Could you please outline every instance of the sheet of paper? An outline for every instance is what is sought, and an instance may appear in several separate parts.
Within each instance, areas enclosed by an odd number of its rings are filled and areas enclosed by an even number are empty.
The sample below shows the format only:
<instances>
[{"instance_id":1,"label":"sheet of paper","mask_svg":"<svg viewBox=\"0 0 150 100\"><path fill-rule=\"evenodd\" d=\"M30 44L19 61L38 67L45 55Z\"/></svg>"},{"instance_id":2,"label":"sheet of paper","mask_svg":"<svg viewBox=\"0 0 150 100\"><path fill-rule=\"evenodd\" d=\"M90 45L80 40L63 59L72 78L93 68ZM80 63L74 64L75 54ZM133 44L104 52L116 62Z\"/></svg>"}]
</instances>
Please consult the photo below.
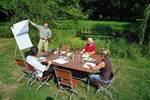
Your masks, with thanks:
<instances>
[{"instance_id":1,"label":"sheet of paper","mask_svg":"<svg viewBox=\"0 0 150 100\"><path fill-rule=\"evenodd\" d=\"M88 54L83 54L82 56L83 58L88 57L90 57L90 55Z\"/></svg>"},{"instance_id":2,"label":"sheet of paper","mask_svg":"<svg viewBox=\"0 0 150 100\"><path fill-rule=\"evenodd\" d=\"M82 66L85 68L95 67L97 65L95 63L87 62Z\"/></svg>"},{"instance_id":3,"label":"sheet of paper","mask_svg":"<svg viewBox=\"0 0 150 100\"><path fill-rule=\"evenodd\" d=\"M24 21L19 22L13 25L14 30L14 34L19 36L19 35L23 34L28 33L29 29L29 27L28 23L29 25L28 20L24 20Z\"/></svg>"},{"instance_id":4,"label":"sheet of paper","mask_svg":"<svg viewBox=\"0 0 150 100\"><path fill-rule=\"evenodd\" d=\"M60 64L64 64L69 62L69 61L62 59L57 59L52 61Z\"/></svg>"},{"instance_id":5,"label":"sheet of paper","mask_svg":"<svg viewBox=\"0 0 150 100\"><path fill-rule=\"evenodd\" d=\"M15 34L16 30L15 32L16 28L15 30L12 26L11 28L12 32L16 40L18 46L20 50L26 49L32 47L33 46L29 36L28 33L23 34L18 36L18 35Z\"/></svg>"}]
</instances>

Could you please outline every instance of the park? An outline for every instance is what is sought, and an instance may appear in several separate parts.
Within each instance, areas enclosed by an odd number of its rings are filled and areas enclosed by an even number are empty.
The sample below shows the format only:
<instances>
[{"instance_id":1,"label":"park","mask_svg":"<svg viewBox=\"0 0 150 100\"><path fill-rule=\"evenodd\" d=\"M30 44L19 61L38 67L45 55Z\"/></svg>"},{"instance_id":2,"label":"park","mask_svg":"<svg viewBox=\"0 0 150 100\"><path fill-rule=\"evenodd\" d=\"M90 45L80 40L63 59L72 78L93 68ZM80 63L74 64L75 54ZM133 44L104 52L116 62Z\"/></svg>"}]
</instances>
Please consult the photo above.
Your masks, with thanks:
<instances>
[{"instance_id":1,"label":"park","mask_svg":"<svg viewBox=\"0 0 150 100\"><path fill-rule=\"evenodd\" d=\"M0 3L0 100L73 100L150 100L150 48L150 0L10 0L2 0ZM100 82L98 88L93 84L89 76L96 73L94 69L88 66L84 67L85 64L93 62L95 67L104 61L98 56L101 56L105 50L110 52L106 54L109 58L112 65L113 77L106 86L112 85L108 89ZM50 66L54 67L54 74L43 80L36 75L36 72L32 72L35 67L26 59L30 54L26 53L32 49L38 48L37 53L38 60L45 66ZM68 71L71 76L71 81L70 85L74 84L72 80L76 80L75 84L78 83L75 91L73 86L69 86L69 91L66 87L61 90L61 81L64 79L57 78L57 71L63 71L64 74L59 75L66 78L65 71ZM86 52L85 45L89 43L91 40L96 47L94 53L91 54ZM46 40L42 33L46 23L49 30L45 30L50 33ZM22 60L24 62L20 65L28 66L26 71L18 66ZM22 22L27 27L25 32L20 32L25 30L25 28L21 28ZM44 47L40 46L40 42ZM68 91L61 92L66 89ZM22 36L22 39L18 38ZM44 58L44 64L42 61ZM114 74L116 70L117 74Z\"/></svg>"}]
</instances>

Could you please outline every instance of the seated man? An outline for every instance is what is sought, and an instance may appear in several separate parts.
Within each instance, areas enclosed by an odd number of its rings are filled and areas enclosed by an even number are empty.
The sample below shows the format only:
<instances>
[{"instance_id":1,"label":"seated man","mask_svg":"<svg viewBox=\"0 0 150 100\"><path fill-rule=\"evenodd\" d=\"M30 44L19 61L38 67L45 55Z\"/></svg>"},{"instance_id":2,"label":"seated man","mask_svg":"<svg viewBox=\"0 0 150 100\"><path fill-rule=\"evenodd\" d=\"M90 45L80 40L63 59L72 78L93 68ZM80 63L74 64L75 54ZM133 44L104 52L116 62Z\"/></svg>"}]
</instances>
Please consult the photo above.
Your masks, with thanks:
<instances>
[{"instance_id":1,"label":"seated man","mask_svg":"<svg viewBox=\"0 0 150 100\"><path fill-rule=\"evenodd\" d=\"M37 72L36 76L39 77L46 76L51 73L55 71L54 70L53 67L49 67L51 66L51 61L48 61L48 65L47 66L42 64L41 63L36 56L37 56L38 50L38 48L37 47L33 47L30 49L30 53L26 58L27 63L28 63L34 67L37 71Z\"/></svg>"},{"instance_id":2,"label":"seated man","mask_svg":"<svg viewBox=\"0 0 150 100\"><path fill-rule=\"evenodd\" d=\"M88 42L83 48L82 52L80 53L84 53L89 54L91 55L96 53L96 45L94 44L94 40L92 38L88 38Z\"/></svg>"},{"instance_id":3,"label":"seated man","mask_svg":"<svg viewBox=\"0 0 150 100\"><path fill-rule=\"evenodd\" d=\"M101 52L101 54L102 62L101 62L95 67L91 67L91 70L95 71L99 70L101 72L99 73L90 75L90 80L94 83L95 83L96 86L99 87L97 83L96 85L96 81L98 81L102 83L108 83L112 76L113 75L111 62L109 61L108 56L110 54L109 50L103 49Z\"/></svg>"}]
</instances>

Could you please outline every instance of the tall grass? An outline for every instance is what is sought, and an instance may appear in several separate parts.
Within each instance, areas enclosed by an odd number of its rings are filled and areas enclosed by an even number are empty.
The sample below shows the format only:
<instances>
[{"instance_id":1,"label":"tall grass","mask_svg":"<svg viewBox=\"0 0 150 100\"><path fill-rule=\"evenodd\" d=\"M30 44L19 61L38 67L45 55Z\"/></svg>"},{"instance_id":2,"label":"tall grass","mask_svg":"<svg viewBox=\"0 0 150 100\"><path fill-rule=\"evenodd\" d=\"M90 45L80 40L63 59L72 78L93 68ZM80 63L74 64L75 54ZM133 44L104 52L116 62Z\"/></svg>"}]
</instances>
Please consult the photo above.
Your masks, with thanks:
<instances>
[{"instance_id":1,"label":"tall grass","mask_svg":"<svg viewBox=\"0 0 150 100\"><path fill-rule=\"evenodd\" d=\"M100 48L106 48L110 50L111 51L111 55L112 57L121 58L127 58L136 59L142 56L144 56L148 58L150 57L150 50L149 52L150 47L146 45L147 46L139 46L138 44L134 43L130 43L123 38L120 38L104 39L97 38L94 40L97 47L97 53L99 53ZM60 48L62 44L65 44L70 45L70 48L81 48L86 44L86 40L82 40L80 37L76 37L76 32L78 32L77 30L73 29L68 30L58 29L53 29L52 32L53 35L49 42L49 48ZM28 34L30 34L32 41L34 45L38 45L39 38L38 37L38 31L34 30L33 30Z\"/></svg>"},{"instance_id":2,"label":"tall grass","mask_svg":"<svg viewBox=\"0 0 150 100\"><path fill-rule=\"evenodd\" d=\"M75 48L77 47L81 48L86 44L86 40L81 40L79 35L77 38L76 35L79 31L80 27L93 27L95 24L98 28L97 24L99 27L105 25L103 26L108 26L112 29L121 29L119 30L127 29L125 26L133 26L128 29L128 30L132 30L133 32L134 28L138 27L137 24L133 23L126 22L102 21L76 21L71 20L67 21L57 21L51 26L52 30L52 35L53 33L52 39L50 39L49 48L61 48L59 47L63 44L67 44L70 45L71 48ZM139 46L138 44L134 43L130 43L123 38L125 37L120 38L114 37L111 39L102 39L98 37L93 35L92 37L97 37L95 40L95 42L97 46L97 53L98 53L100 48L106 48L110 49L111 53L113 57L132 58L137 58L141 56L145 56L149 58L150 56L150 46L148 45ZM0 23L0 37L11 37L13 36L10 29L10 23ZM31 26L29 34L33 43L35 46L38 45L39 40L38 33L37 29L36 29L32 27ZM86 37L90 37L92 36L88 36ZM99 33L101 33L100 31ZM111 32L110 34L112 34ZM133 30L132 29L133 27Z\"/></svg>"}]
</instances>

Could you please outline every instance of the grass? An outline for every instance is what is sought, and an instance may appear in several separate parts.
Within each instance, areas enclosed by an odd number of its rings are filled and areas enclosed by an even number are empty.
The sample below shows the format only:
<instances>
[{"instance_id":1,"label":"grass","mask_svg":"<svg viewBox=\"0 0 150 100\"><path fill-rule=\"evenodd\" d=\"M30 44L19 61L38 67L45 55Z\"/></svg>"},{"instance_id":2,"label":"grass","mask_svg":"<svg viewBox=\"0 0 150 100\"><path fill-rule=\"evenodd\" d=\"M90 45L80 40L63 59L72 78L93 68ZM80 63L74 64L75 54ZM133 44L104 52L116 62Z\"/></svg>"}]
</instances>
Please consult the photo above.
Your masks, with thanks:
<instances>
[{"instance_id":1,"label":"grass","mask_svg":"<svg viewBox=\"0 0 150 100\"><path fill-rule=\"evenodd\" d=\"M102 40L98 38L95 42L97 46L97 53L99 53L99 49L102 48L107 48L111 50L111 60L113 65L113 69L117 68L118 66L122 67L115 82L113 84L117 91L117 93L116 94L113 90L112 92L114 99L115 100L149 100L150 98L150 79L149 74L150 58L149 60L150 54L149 47L145 46L143 50L145 55L146 53L146 57L143 56L141 52L141 47L140 47L136 44L131 44L127 43L124 39L117 39L105 40L107 39ZM14 60L15 41L14 38L4 38L0 38L0 51L1 49L0 56L0 100L52 100L49 98L53 98L55 97L56 89L57 91L56 84L51 80L49 81L51 85L47 87L48 86L45 86L40 90L38 94L35 93L37 85L38 84L34 84L31 90L30 90L26 88L26 84L27 80L23 81L19 84L17 84L19 78L20 78L21 74L17 66L15 65ZM110 26L114 29L123 29L125 25L130 25L131 23L125 22L115 22L111 21L107 22L101 21L100 22L94 21L76 21L73 25L72 21L63 22L69 24L65 24L65 29L63 24L57 23L59 30L57 29L52 29L53 38L51 39L49 44L49 48L61 48L59 47L63 44L67 44L72 48L77 47L82 48L84 44L85 46L86 41L81 40L80 38L75 36L75 34L78 28L87 26L88 27L95 25L106 25ZM85 87L85 83L81 82L80 81L80 85L78 87L78 91L79 95L73 97L73 100L108 100L107 96L103 94L95 96L94 94L95 90L95 88L94 87L90 87L90 91L88 95ZM37 38L38 36L38 32L37 30L32 28L29 33L30 36L34 46L37 46L39 38ZM59 99L61 100L65 100L68 98L64 94L60 94ZM7 32L6 37L8 33L11 37L11 34L13 33ZM19 52L18 50L17 57L20 57ZM132 23L132 27L136 27ZM2 31L3 35L5 32Z\"/></svg>"},{"instance_id":2,"label":"grass","mask_svg":"<svg viewBox=\"0 0 150 100\"><path fill-rule=\"evenodd\" d=\"M70 29L68 30L73 29L78 30L83 27L97 28L105 26L105 27L109 27L111 29L116 31L117 32L126 30L132 32L136 33L137 32L138 34L139 30L139 23L137 22L125 22L109 21L98 21L82 20L59 20L57 21L53 22L55 23L50 23L50 27L52 28L63 29L68 29L66 30ZM1 32L0 37L13 37L12 33L11 35L11 30L7 30L16 22L12 22L8 21L10 22L0 22L0 30ZM106 29L105 31L107 32ZM39 22L38 24L40 24Z\"/></svg>"},{"instance_id":3,"label":"grass","mask_svg":"<svg viewBox=\"0 0 150 100\"><path fill-rule=\"evenodd\" d=\"M80 29L82 27L91 27L89 28L101 27L105 26L109 27L113 30L116 30L121 31L126 30L132 32L136 32L140 31L138 30L140 23L138 22L122 22L118 21L120 22L116 21L98 21L82 20L76 20L78 21L70 20L58 20L60 21L56 21L56 24L55 22L57 28L66 29Z\"/></svg>"},{"instance_id":4,"label":"grass","mask_svg":"<svg viewBox=\"0 0 150 100\"><path fill-rule=\"evenodd\" d=\"M37 85L38 84L34 84L31 90L30 90L26 88L26 84L27 80L23 81L18 85L17 82L21 75L17 66L15 65L14 60L14 54L15 42L14 38L0 38L0 51L1 49L0 56L0 100L50 100L55 97L56 89L57 91L56 85L52 80L48 81L50 82L50 87L45 86L40 90L38 94L35 93ZM113 84L117 91L117 93L116 93L112 91L113 96L115 100L149 100L150 98L150 81L149 72L150 60L143 57L139 57L136 59L126 58L122 58L113 56L111 59L113 65L113 69L118 68L116 67L121 66L121 69L116 80ZM75 38L73 34L74 30L70 30L68 34L67 32L60 30L54 30L54 36L52 40L50 42L49 47L55 48L56 47L60 47L61 43L64 42L71 44L72 47L81 47L86 43L78 38ZM78 87L78 91L79 95L73 97L73 100L108 100L107 96L103 94L95 96L94 94L95 90L95 88L94 87L90 87L90 91L88 95L86 92L86 88L84 87L85 83L81 82L80 81L80 85ZM99 39L97 46L103 47L105 42L106 41L100 40ZM64 94L60 94L59 99L57 100L66 100L67 98ZM33 45L37 45L37 44L38 39L34 41ZM36 36L32 36L32 40L36 38ZM66 41L66 35L68 39ZM19 56L19 52L17 55ZM122 48L122 46L119 47Z\"/></svg>"}]
</instances>

